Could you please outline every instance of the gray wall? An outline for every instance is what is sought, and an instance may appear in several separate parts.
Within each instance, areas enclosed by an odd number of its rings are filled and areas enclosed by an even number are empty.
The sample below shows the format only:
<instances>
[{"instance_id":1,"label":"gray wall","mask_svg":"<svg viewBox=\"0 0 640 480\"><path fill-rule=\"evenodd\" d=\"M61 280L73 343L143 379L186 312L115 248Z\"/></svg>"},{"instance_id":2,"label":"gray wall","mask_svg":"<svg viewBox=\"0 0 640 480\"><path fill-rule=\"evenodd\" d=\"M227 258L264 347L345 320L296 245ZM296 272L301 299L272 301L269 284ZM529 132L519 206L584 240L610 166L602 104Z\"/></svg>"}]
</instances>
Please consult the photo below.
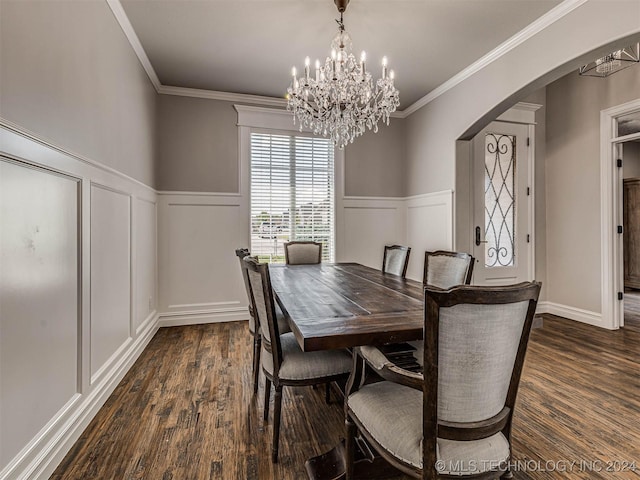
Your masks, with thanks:
<instances>
[{"instance_id":1,"label":"gray wall","mask_svg":"<svg viewBox=\"0 0 640 480\"><path fill-rule=\"evenodd\" d=\"M238 192L238 180L239 172L237 114L233 106L234 102L167 95L160 95L158 113L158 189L168 191L216 192L232 193ZM368 132L345 148L345 194L355 196L370 196L399 197L404 196L405 166L405 144L403 119L392 118L389 126L381 125L378 134Z\"/></svg>"},{"instance_id":2,"label":"gray wall","mask_svg":"<svg viewBox=\"0 0 640 480\"><path fill-rule=\"evenodd\" d=\"M345 196L354 196L404 197L406 193L405 185L406 153L405 119L391 118L389 126L381 123L377 134L369 131L347 146L345 150Z\"/></svg>"},{"instance_id":3,"label":"gray wall","mask_svg":"<svg viewBox=\"0 0 640 480\"><path fill-rule=\"evenodd\" d=\"M239 171L237 114L232 102L167 95L160 95L158 113L158 189L168 191L215 192L235 193L239 191L238 176Z\"/></svg>"},{"instance_id":4,"label":"gray wall","mask_svg":"<svg viewBox=\"0 0 640 480\"><path fill-rule=\"evenodd\" d=\"M0 116L63 148L109 166L154 187L155 127L156 93L134 52L105 1L3 1L1 5L0 32Z\"/></svg>"},{"instance_id":5,"label":"gray wall","mask_svg":"<svg viewBox=\"0 0 640 480\"><path fill-rule=\"evenodd\" d=\"M600 259L601 255L600 206L600 110L640 98L640 67L635 66L604 79L579 76L574 72L549 85L547 89L547 160L546 167L547 259L548 299L552 302L572 306L595 312L601 312L601 276Z\"/></svg>"}]
</instances>

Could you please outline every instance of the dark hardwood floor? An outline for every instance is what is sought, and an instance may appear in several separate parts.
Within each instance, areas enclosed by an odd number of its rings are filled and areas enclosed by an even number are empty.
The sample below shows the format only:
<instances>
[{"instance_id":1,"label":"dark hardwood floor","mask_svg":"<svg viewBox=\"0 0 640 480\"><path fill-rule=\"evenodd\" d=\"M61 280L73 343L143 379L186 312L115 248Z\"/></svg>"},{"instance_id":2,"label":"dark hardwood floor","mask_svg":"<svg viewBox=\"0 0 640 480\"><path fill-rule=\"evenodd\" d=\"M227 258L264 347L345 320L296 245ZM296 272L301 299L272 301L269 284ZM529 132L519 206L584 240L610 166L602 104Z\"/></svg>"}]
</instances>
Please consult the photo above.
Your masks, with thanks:
<instances>
[{"instance_id":1,"label":"dark hardwood floor","mask_svg":"<svg viewBox=\"0 0 640 480\"><path fill-rule=\"evenodd\" d=\"M251 342L246 323L227 323L161 329L52 476L51 479L136 479L157 480L252 479L305 479L304 459L331 449L343 434L343 415L340 403L324 404L323 389L286 388L283 398L280 462L274 466L270 460L271 424L261 420L263 389L253 399L250 369ZM525 366L513 427L513 447L515 460L526 461L514 475L516 479L581 479L640 478L640 470L606 472L607 467L620 471L626 462L640 461L640 330L627 328L613 332L546 315L543 328L533 331ZM570 472L567 462L578 462Z\"/></svg>"}]
</instances>

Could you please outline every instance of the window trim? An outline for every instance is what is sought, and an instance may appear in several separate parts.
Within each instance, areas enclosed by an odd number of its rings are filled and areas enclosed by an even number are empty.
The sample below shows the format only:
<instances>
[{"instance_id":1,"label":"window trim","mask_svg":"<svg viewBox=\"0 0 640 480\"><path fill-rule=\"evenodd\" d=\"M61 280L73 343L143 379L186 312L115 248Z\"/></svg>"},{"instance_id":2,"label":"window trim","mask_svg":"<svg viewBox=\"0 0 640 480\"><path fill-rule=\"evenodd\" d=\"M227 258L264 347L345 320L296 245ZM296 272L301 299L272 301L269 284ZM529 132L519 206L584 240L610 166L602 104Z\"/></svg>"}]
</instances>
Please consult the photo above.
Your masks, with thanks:
<instances>
[{"instance_id":1,"label":"window trim","mask_svg":"<svg viewBox=\"0 0 640 480\"><path fill-rule=\"evenodd\" d=\"M284 109L280 109L242 105L233 105L238 114L238 142L240 189L241 196L246 200L242 202L243 231L246 245L251 245L251 200L250 183L251 167L250 150L251 133L267 133L291 135L314 136L308 129L300 131L299 127L293 124L292 114ZM344 165L345 157L344 150L334 148L334 240L334 262L344 261L342 257L344 237L344 209L343 205L344 191Z\"/></svg>"}]
</instances>

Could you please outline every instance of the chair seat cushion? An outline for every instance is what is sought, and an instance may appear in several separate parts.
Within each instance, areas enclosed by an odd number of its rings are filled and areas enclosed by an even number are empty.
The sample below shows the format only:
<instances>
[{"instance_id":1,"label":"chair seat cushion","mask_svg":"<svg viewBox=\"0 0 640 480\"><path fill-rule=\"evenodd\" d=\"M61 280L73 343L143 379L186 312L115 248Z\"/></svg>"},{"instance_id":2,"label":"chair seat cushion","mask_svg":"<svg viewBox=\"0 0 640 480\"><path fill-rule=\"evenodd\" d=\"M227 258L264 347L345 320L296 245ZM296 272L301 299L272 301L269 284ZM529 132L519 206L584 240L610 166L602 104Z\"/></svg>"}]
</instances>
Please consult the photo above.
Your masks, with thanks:
<instances>
[{"instance_id":1,"label":"chair seat cushion","mask_svg":"<svg viewBox=\"0 0 640 480\"><path fill-rule=\"evenodd\" d=\"M406 463L422 469L423 409L423 392L387 381L366 385L348 397L348 405L352 413L376 441L391 454ZM437 467L441 474L458 475L468 475L481 473L495 467L503 462L507 462L510 454L509 443L502 433L498 433L485 439L470 441L456 441L437 438L437 459L444 468Z\"/></svg>"},{"instance_id":2,"label":"chair seat cushion","mask_svg":"<svg viewBox=\"0 0 640 480\"><path fill-rule=\"evenodd\" d=\"M332 350L312 352L303 352L299 346L292 332L288 332L280 336L283 358L279 372L279 378L283 380L307 380L343 374L350 372L352 363L351 356L344 350ZM269 374L273 374L273 356L263 347L261 358L263 367Z\"/></svg>"}]
</instances>

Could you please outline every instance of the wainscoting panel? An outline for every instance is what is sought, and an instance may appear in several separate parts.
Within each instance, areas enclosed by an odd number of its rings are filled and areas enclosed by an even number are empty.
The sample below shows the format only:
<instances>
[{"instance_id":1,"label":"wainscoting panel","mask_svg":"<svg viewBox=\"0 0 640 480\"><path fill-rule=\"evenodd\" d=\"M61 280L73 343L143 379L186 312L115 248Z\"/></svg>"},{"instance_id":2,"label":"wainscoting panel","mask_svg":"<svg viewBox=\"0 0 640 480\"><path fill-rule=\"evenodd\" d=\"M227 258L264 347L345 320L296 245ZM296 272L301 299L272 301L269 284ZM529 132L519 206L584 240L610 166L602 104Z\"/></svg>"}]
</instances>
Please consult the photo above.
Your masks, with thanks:
<instances>
[{"instance_id":1,"label":"wainscoting panel","mask_svg":"<svg viewBox=\"0 0 640 480\"><path fill-rule=\"evenodd\" d=\"M136 198L134 204L134 217L137 228L135 232L135 264L137 283L136 288L134 326L134 331L137 335L146 323L154 318L157 308L157 206L157 202Z\"/></svg>"},{"instance_id":2,"label":"wainscoting panel","mask_svg":"<svg viewBox=\"0 0 640 480\"><path fill-rule=\"evenodd\" d=\"M424 252L440 249L453 250L453 192L449 190L430 194L409 197L406 201L407 211L407 245L413 249L407 272L407 277L422 281L424 264Z\"/></svg>"},{"instance_id":3,"label":"wainscoting panel","mask_svg":"<svg viewBox=\"0 0 640 480\"><path fill-rule=\"evenodd\" d=\"M243 221L241 196L233 195L198 195L186 194L160 194L160 292L161 303L160 314L162 326L248 319L247 299L234 250L241 246L247 246L248 224Z\"/></svg>"},{"instance_id":4,"label":"wainscoting panel","mask_svg":"<svg viewBox=\"0 0 640 480\"><path fill-rule=\"evenodd\" d=\"M95 382L99 372L106 366L108 361L130 337L131 293L131 233L130 229L131 215L131 198L127 193L108 188L94 183L91 187L91 341L90 345L91 383Z\"/></svg>"},{"instance_id":5,"label":"wainscoting panel","mask_svg":"<svg viewBox=\"0 0 640 480\"><path fill-rule=\"evenodd\" d=\"M2 223L0 230L0 303L2 310L0 317L0 471L16 456L79 391L78 335L79 317L78 305L79 271L78 245L79 223L79 180L46 170L0 159L0 216Z\"/></svg>"},{"instance_id":6,"label":"wainscoting panel","mask_svg":"<svg viewBox=\"0 0 640 480\"><path fill-rule=\"evenodd\" d=\"M344 238L340 239L338 251L338 261L346 261L360 263L377 269L381 268L385 245L400 244L406 244L406 213L403 199L364 198L346 197L343 202L344 212L342 216L344 223L343 228L338 230L343 232Z\"/></svg>"},{"instance_id":7,"label":"wainscoting panel","mask_svg":"<svg viewBox=\"0 0 640 480\"><path fill-rule=\"evenodd\" d=\"M47 479L157 331L156 207L156 191L110 168L47 142L0 117L0 212L2 224L0 231L0 394L0 480Z\"/></svg>"}]
</instances>

